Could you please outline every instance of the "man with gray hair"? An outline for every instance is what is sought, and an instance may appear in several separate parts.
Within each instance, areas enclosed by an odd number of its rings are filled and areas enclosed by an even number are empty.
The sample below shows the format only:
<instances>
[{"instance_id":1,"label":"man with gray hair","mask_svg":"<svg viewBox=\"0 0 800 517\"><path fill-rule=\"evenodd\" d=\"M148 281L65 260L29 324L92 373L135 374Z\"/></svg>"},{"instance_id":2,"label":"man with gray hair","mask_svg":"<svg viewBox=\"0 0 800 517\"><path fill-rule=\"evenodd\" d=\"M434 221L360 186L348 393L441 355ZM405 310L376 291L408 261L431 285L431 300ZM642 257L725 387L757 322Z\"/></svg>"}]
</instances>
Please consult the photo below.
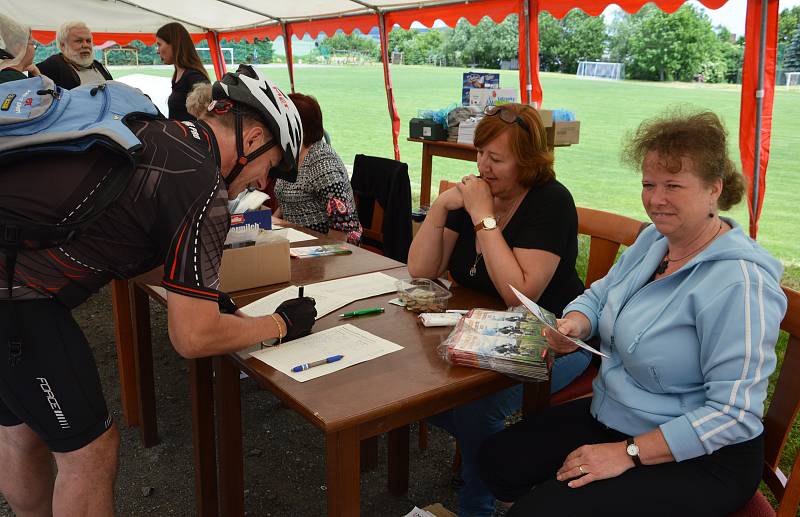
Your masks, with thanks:
<instances>
[{"instance_id":1,"label":"man with gray hair","mask_svg":"<svg viewBox=\"0 0 800 517\"><path fill-rule=\"evenodd\" d=\"M66 89L71 89L80 85L93 84L99 84L113 78L100 62L94 59L93 41L91 32L84 22L73 21L62 24L57 31L57 40L61 53L52 56L37 65L41 73L53 80L56 85Z\"/></svg>"}]
</instances>

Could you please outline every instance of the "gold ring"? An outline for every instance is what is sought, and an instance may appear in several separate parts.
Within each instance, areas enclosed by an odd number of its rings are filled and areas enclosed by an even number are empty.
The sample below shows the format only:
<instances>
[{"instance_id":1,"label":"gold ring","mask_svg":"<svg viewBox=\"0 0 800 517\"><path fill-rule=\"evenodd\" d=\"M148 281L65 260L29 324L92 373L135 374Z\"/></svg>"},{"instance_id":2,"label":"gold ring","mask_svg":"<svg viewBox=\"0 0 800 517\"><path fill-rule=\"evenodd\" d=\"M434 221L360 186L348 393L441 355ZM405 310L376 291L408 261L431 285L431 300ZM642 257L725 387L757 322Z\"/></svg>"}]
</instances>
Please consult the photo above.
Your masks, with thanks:
<instances>
[{"instance_id":1,"label":"gold ring","mask_svg":"<svg viewBox=\"0 0 800 517\"><path fill-rule=\"evenodd\" d=\"M578 465L580 466L578 468L581 474L586 474L586 472L584 470L582 465Z\"/></svg>"}]
</instances>

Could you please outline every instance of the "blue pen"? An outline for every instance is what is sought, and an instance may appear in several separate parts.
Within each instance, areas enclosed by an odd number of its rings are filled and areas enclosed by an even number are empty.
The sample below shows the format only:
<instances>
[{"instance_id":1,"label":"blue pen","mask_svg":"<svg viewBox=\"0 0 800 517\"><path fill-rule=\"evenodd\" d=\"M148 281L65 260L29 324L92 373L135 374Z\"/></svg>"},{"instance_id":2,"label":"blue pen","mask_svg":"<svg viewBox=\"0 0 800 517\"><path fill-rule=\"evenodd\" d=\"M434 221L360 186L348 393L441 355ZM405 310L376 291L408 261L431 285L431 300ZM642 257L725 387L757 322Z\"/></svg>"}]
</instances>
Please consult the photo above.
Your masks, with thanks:
<instances>
[{"instance_id":1,"label":"blue pen","mask_svg":"<svg viewBox=\"0 0 800 517\"><path fill-rule=\"evenodd\" d=\"M301 372L313 367L335 362L340 360L345 356L341 355L335 355L327 358L312 362L299 365L292 368L292 372Z\"/></svg>"}]
</instances>

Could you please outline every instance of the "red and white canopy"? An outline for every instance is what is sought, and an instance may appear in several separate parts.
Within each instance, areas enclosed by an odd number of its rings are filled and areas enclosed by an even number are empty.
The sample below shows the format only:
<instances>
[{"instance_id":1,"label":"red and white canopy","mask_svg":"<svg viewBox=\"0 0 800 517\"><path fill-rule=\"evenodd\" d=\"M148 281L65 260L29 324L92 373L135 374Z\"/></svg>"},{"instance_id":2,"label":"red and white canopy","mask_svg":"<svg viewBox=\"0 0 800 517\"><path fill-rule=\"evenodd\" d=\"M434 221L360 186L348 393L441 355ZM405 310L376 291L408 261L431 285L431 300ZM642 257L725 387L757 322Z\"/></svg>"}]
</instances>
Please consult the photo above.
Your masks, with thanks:
<instances>
[{"instance_id":1,"label":"red and white canopy","mask_svg":"<svg viewBox=\"0 0 800 517\"><path fill-rule=\"evenodd\" d=\"M96 44L111 40L124 45L135 39L153 44L155 31L166 22L177 21L183 23L196 41L207 38L218 77L224 72L224 62L219 53L218 39L262 38L283 35L288 43L292 36L331 34L340 29L350 33L356 28L365 33L377 25L381 30L382 53L386 56L386 31L397 25L407 29L415 20L430 27L438 19L452 26L463 16L474 24L486 15L499 22L513 12L519 15L520 92L522 101L541 102L543 93L538 78L538 12L545 11L559 18L575 7L597 16L612 3L629 12L636 12L649 0L369 0L194 0L190 2L168 2L157 0L0 0L0 7L5 14L32 27L37 41L48 43L54 39L56 29L63 21L79 19L91 26ZM750 187L751 236L755 236L763 196L770 141L777 41L778 0L748 0L740 123L740 151L743 170ZM395 156L399 158L398 141L400 122L394 104L388 60L384 59L384 76L395 144ZM686 0L654 0L655 5L670 13L679 8ZM704 5L712 9L722 7L728 0L699 0ZM288 64L292 84L291 48L287 45Z\"/></svg>"}]
</instances>

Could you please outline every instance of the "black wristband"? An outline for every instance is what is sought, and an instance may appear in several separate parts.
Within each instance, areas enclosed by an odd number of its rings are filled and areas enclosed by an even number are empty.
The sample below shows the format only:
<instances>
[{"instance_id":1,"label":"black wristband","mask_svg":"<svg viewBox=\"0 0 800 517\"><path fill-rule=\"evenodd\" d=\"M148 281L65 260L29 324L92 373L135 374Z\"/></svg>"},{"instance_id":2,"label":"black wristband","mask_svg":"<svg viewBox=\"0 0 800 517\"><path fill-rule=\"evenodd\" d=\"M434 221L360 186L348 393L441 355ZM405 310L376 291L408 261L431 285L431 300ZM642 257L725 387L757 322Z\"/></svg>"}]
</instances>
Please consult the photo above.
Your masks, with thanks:
<instances>
[{"instance_id":1,"label":"black wristband","mask_svg":"<svg viewBox=\"0 0 800 517\"><path fill-rule=\"evenodd\" d=\"M238 309L237 305L229 295L225 293L220 292L218 299L218 304L220 312L226 314L234 314Z\"/></svg>"}]
</instances>

